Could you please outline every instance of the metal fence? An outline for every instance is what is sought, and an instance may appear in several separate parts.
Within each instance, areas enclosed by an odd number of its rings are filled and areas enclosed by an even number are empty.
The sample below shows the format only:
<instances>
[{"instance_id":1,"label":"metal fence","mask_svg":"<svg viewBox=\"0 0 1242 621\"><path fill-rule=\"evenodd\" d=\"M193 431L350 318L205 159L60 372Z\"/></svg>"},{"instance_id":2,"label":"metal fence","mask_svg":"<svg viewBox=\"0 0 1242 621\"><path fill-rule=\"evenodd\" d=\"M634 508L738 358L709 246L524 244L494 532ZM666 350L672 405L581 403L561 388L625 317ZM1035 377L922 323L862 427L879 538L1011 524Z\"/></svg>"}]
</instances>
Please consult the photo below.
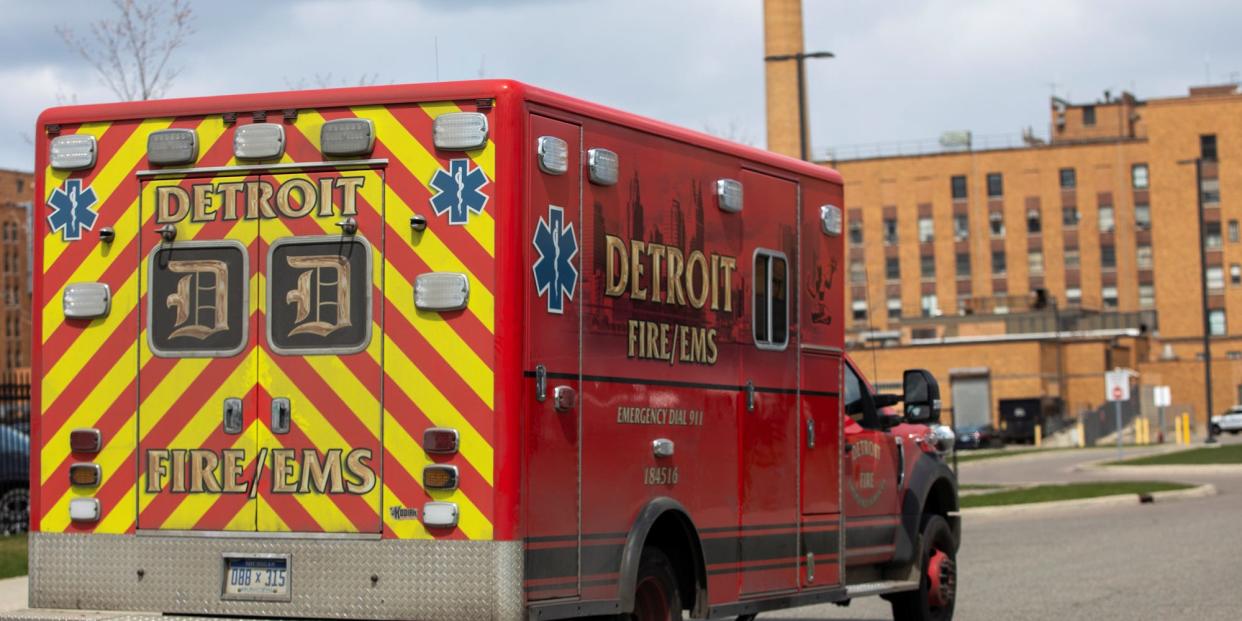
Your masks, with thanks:
<instances>
[{"instance_id":1,"label":"metal fence","mask_svg":"<svg viewBox=\"0 0 1242 621\"><path fill-rule=\"evenodd\" d=\"M1080 417L1083 427L1085 442L1087 446L1093 446L1102 440L1118 431L1115 406L1113 403L1106 403L1098 408L1080 413ZM1121 402L1121 411L1122 415L1121 426L1122 432L1140 413L1139 400L1136 390L1129 401Z\"/></svg>"},{"instance_id":2,"label":"metal fence","mask_svg":"<svg viewBox=\"0 0 1242 621\"><path fill-rule=\"evenodd\" d=\"M29 523L30 397L30 386L28 378L15 375L0 375L0 534L8 534L26 532Z\"/></svg>"}]
</instances>

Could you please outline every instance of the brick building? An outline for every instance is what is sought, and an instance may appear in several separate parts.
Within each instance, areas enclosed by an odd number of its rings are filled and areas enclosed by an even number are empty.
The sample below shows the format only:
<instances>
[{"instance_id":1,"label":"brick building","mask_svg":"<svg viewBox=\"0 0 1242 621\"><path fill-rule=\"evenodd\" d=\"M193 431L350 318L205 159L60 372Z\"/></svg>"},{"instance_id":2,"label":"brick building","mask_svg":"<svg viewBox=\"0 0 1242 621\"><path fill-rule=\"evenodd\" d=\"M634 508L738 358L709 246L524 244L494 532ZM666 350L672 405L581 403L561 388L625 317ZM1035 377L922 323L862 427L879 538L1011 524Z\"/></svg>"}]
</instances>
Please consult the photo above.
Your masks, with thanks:
<instances>
[{"instance_id":1,"label":"brick building","mask_svg":"<svg viewBox=\"0 0 1242 621\"><path fill-rule=\"evenodd\" d=\"M1175 412L1191 412L1201 432L1206 411L1203 360L1205 322L1212 341L1213 410L1242 402L1242 93L1231 84L1191 88L1187 95L1140 100L1130 93L1106 94L1093 103L1051 99L1046 138L1031 131L1001 139L952 131L929 143L833 149L825 163L844 174L848 244L847 334L854 358L885 389L898 389L902 368L924 366L942 379L946 409L953 417L954 386L960 378L985 376L991 420L997 421L1004 400L1053 397L1071 417L1104 406L1104 373L1117 366L1138 370L1139 409L1150 414L1150 385L1171 385ZM768 148L798 157L796 77L784 63L767 63ZM803 50L799 0L765 1L765 52L789 54ZM1208 315L1202 313L1201 278L1206 282ZM1200 236L1198 194L1203 198L1204 235ZM1202 185L1196 178L1196 160L1202 160ZM809 109L811 117L829 112Z\"/></svg>"},{"instance_id":2,"label":"brick building","mask_svg":"<svg viewBox=\"0 0 1242 621\"><path fill-rule=\"evenodd\" d=\"M32 173L0 169L0 322L4 323L0 329L0 373L28 373L30 364L32 278L32 250L30 237L34 181Z\"/></svg>"}]
</instances>

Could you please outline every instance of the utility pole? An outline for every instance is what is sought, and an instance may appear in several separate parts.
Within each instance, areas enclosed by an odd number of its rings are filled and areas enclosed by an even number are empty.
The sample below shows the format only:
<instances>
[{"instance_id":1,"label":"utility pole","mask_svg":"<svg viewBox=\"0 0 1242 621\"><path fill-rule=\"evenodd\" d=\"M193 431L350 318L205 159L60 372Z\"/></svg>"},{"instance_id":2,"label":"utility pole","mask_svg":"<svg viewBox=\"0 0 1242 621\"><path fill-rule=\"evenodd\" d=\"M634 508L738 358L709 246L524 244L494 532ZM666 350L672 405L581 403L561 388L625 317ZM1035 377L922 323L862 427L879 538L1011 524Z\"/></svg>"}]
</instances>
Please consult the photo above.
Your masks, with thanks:
<instances>
[{"instance_id":1,"label":"utility pole","mask_svg":"<svg viewBox=\"0 0 1242 621\"><path fill-rule=\"evenodd\" d=\"M1210 314L1206 272L1207 267L1206 244L1206 226L1204 208L1203 181L1203 171L1204 157L1199 157L1192 160L1179 160L1179 164L1195 164L1195 186L1199 239L1200 276L1201 292L1202 341L1204 360L1204 375L1206 414L1206 429L1205 444L1212 444L1216 442L1212 429L1211 420L1214 410L1213 395Z\"/></svg>"}]
</instances>

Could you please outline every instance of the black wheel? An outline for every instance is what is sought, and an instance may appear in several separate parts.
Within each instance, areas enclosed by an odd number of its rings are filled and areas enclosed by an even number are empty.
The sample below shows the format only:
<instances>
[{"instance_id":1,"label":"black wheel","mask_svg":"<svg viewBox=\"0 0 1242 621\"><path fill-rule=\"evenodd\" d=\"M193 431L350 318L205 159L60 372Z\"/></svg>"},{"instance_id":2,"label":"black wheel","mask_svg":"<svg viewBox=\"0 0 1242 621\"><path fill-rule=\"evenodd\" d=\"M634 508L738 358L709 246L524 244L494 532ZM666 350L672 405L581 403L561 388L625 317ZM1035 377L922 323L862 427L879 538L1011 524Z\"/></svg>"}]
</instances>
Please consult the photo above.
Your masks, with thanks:
<instances>
[{"instance_id":1,"label":"black wheel","mask_svg":"<svg viewBox=\"0 0 1242 621\"><path fill-rule=\"evenodd\" d=\"M682 607L675 574L672 563L662 551L656 548L646 548L641 559L635 591L634 611L630 618L634 621L679 621L682 617Z\"/></svg>"},{"instance_id":2,"label":"black wheel","mask_svg":"<svg viewBox=\"0 0 1242 621\"><path fill-rule=\"evenodd\" d=\"M1234 430L1230 430L1229 433L1232 435L1238 435L1239 431L1240 430L1235 429Z\"/></svg>"},{"instance_id":3,"label":"black wheel","mask_svg":"<svg viewBox=\"0 0 1242 621\"><path fill-rule=\"evenodd\" d=\"M955 603L957 581L955 560L957 545L948 523L942 516L934 515L925 518L922 532L924 547L921 563L921 577L919 589L891 596L894 621L948 621L952 619Z\"/></svg>"},{"instance_id":4,"label":"black wheel","mask_svg":"<svg viewBox=\"0 0 1242 621\"><path fill-rule=\"evenodd\" d=\"M735 621L754 621L758 617L757 613L752 613L750 614L746 614L737 616Z\"/></svg>"},{"instance_id":5,"label":"black wheel","mask_svg":"<svg viewBox=\"0 0 1242 621\"><path fill-rule=\"evenodd\" d=\"M23 486L7 490L0 497L0 533L7 534L14 534L28 531L29 515L29 490Z\"/></svg>"},{"instance_id":6,"label":"black wheel","mask_svg":"<svg viewBox=\"0 0 1242 621\"><path fill-rule=\"evenodd\" d=\"M1211 428L1211 433L1214 435L1221 435L1222 431L1220 427L1216 425L1212 425Z\"/></svg>"}]
</instances>

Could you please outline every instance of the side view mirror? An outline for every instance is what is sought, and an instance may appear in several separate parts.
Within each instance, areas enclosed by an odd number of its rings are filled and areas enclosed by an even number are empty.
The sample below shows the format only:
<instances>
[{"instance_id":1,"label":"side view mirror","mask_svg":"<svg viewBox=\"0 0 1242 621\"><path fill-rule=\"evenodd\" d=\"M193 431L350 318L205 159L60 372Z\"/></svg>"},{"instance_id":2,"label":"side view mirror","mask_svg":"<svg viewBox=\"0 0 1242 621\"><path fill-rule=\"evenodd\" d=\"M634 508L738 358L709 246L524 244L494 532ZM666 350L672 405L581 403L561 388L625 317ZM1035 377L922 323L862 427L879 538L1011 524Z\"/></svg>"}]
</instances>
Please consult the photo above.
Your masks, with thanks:
<instances>
[{"instance_id":1,"label":"side view mirror","mask_svg":"<svg viewBox=\"0 0 1242 621\"><path fill-rule=\"evenodd\" d=\"M930 372L922 369L911 369L905 371L903 375L903 398L906 420L911 423L938 423L940 419L940 392L937 382Z\"/></svg>"}]
</instances>

